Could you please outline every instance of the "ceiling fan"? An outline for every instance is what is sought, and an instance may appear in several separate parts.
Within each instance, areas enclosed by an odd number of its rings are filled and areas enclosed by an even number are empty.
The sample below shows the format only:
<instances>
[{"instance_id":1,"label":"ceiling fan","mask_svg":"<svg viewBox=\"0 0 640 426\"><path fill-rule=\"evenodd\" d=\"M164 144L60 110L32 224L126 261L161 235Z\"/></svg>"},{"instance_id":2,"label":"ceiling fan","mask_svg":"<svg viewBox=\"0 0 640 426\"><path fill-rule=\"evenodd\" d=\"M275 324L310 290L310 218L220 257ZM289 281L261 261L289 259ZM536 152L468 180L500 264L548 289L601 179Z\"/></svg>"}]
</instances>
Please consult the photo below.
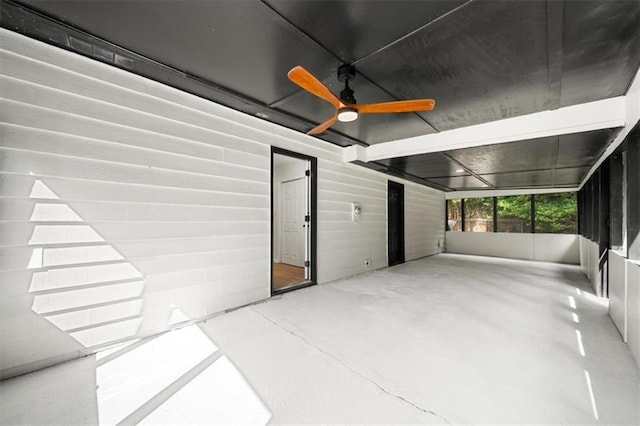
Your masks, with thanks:
<instances>
[{"instance_id":1,"label":"ceiling fan","mask_svg":"<svg viewBox=\"0 0 640 426\"><path fill-rule=\"evenodd\" d=\"M428 111L435 107L435 101L431 99L421 99L368 104L357 104L355 99L353 90L349 87L349 80L355 78L355 67L351 65L341 65L338 70L338 80L345 83L345 88L341 92L339 97L330 91L324 84L308 71L301 66L294 67L288 73L288 78L297 85L320 98L325 100L335 107L336 111L329 119L307 132L308 135L320 134L333 125L336 121L349 122L356 120L359 114L368 113L386 113Z\"/></svg>"}]
</instances>

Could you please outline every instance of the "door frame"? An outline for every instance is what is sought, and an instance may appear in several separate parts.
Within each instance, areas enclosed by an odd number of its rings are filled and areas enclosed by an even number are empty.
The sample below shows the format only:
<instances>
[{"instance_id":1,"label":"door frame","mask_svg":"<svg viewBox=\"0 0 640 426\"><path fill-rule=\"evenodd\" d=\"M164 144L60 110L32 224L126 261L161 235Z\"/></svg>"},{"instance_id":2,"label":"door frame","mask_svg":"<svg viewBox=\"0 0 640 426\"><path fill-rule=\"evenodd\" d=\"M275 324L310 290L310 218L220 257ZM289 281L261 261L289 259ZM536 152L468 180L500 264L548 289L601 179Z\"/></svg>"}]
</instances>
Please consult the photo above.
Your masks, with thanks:
<instances>
[{"instance_id":1,"label":"door frame","mask_svg":"<svg viewBox=\"0 0 640 426\"><path fill-rule=\"evenodd\" d=\"M317 262L317 158L281 148L272 146L270 158L270 247L269 251L270 273L270 287L272 296L290 291L317 284L317 271L318 267ZM276 154L286 156L310 162L310 192L309 196L310 208L310 224L311 228L309 245L310 255L309 255L311 279L303 282L298 285L288 287L281 289L274 290L273 285L274 217L274 155Z\"/></svg>"},{"instance_id":2,"label":"door frame","mask_svg":"<svg viewBox=\"0 0 640 426\"><path fill-rule=\"evenodd\" d=\"M389 267L400 264L405 263L405 229L404 206L404 185L394 181L388 180L387 197L387 257ZM392 188L401 190L399 192L400 196L398 201L400 210L398 226L399 228L398 232L399 244L399 261L392 264L391 261L391 247L390 243L391 229L390 213L391 209L391 199L390 195Z\"/></svg>"}]
</instances>

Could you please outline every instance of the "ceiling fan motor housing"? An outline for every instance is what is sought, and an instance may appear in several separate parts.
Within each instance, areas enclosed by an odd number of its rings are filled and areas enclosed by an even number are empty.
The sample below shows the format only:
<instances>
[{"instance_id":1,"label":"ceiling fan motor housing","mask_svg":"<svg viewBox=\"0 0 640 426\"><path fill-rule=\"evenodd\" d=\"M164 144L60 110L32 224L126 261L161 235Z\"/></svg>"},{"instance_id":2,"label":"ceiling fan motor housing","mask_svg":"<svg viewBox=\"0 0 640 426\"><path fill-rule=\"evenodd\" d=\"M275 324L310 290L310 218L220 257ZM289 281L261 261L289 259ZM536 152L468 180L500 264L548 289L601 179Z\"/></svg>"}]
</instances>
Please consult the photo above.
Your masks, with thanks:
<instances>
[{"instance_id":1,"label":"ceiling fan motor housing","mask_svg":"<svg viewBox=\"0 0 640 426\"><path fill-rule=\"evenodd\" d=\"M343 64L345 65L341 65L338 69L338 80L341 82L345 82L351 79L355 78L355 67L352 65Z\"/></svg>"}]
</instances>

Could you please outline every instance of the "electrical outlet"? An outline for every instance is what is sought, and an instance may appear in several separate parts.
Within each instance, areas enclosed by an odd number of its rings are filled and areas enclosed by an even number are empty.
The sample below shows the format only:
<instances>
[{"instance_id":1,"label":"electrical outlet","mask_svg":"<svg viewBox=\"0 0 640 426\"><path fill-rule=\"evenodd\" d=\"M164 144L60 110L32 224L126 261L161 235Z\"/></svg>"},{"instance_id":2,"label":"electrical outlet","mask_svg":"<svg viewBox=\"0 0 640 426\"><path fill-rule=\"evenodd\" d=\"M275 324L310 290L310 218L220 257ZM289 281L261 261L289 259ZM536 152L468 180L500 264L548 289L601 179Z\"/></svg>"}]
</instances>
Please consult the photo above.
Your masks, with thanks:
<instances>
[{"instance_id":1,"label":"electrical outlet","mask_svg":"<svg viewBox=\"0 0 640 426\"><path fill-rule=\"evenodd\" d=\"M364 267L367 268L371 266L371 259L368 258L364 260Z\"/></svg>"}]
</instances>

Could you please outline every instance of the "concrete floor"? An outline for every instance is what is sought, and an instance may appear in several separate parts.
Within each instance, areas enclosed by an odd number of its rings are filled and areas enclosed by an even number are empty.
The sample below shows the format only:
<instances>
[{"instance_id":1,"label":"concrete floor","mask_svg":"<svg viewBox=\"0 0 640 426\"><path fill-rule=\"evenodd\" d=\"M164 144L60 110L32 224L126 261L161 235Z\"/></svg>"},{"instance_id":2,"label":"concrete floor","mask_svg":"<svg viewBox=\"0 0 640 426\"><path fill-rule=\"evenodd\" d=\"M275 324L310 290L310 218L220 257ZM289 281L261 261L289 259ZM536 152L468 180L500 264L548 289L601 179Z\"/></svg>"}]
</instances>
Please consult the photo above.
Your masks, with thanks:
<instances>
[{"instance_id":1,"label":"concrete floor","mask_svg":"<svg viewBox=\"0 0 640 426\"><path fill-rule=\"evenodd\" d=\"M184 328L0 383L0 424L191 423L485 423L640 424L640 372L608 316L606 305L589 291L587 279L573 266L446 254L291 293Z\"/></svg>"}]
</instances>

